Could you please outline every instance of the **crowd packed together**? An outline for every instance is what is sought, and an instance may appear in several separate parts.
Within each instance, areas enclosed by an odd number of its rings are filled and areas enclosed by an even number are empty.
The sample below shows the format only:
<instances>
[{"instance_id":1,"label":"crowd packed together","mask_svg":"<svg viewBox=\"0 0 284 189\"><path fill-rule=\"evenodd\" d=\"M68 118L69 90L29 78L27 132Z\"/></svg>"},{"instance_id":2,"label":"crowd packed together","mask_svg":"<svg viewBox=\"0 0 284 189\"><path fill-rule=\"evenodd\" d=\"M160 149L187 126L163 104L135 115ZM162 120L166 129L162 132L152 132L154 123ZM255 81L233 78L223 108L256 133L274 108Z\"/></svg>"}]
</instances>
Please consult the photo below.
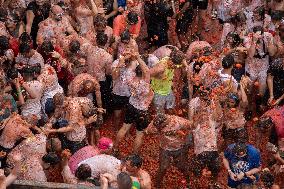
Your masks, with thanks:
<instances>
[{"instance_id":1,"label":"crowd packed together","mask_svg":"<svg viewBox=\"0 0 284 189\"><path fill-rule=\"evenodd\" d=\"M177 189L284 189L284 0L278 0L50 0L0 0L0 171L0 188L4 189L17 180L23 180L87 185L91 188L144 189L158 188ZM148 166L153 160L155 165Z\"/></svg>"}]
</instances>

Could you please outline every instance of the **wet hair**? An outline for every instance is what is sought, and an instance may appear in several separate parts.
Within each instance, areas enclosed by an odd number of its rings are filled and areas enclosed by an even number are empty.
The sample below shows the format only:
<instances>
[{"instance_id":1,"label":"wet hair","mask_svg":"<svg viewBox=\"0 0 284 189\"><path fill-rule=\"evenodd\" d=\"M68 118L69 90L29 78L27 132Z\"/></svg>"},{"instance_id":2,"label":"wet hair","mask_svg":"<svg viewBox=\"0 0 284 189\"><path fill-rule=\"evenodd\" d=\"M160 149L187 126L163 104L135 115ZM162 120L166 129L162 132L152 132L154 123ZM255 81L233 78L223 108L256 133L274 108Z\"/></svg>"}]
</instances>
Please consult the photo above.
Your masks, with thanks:
<instances>
[{"instance_id":1,"label":"wet hair","mask_svg":"<svg viewBox=\"0 0 284 189\"><path fill-rule=\"evenodd\" d=\"M94 26L102 26L102 25L106 26L107 25L107 21L103 16L99 15L98 15L94 17L94 21L92 22L94 22Z\"/></svg>"},{"instance_id":2,"label":"wet hair","mask_svg":"<svg viewBox=\"0 0 284 189\"><path fill-rule=\"evenodd\" d=\"M246 154L247 152L247 147L245 143L239 142L237 143L236 143L232 150L234 154L238 155L238 154L242 153Z\"/></svg>"},{"instance_id":3,"label":"wet hair","mask_svg":"<svg viewBox=\"0 0 284 189\"><path fill-rule=\"evenodd\" d=\"M59 156L54 152L50 152L46 154L42 157L42 159L43 161L52 165L58 164L61 160Z\"/></svg>"},{"instance_id":4,"label":"wet hair","mask_svg":"<svg viewBox=\"0 0 284 189\"><path fill-rule=\"evenodd\" d=\"M129 41L130 39L130 32L127 30L126 30L122 32L120 36L122 42L123 41Z\"/></svg>"},{"instance_id":5,"label":"wet hair","mask_svg":"<svg viewBox=\"0 0 284 189\"><path fill-rule=\"evenodd\" d=\"M163 124L166 120L167 119L165 114L159 114L154 118L153 123L153 125L159 129L161 129L161 125L163 125Z\"/></svg>"},{"instance_id":6,"label":"wet hair","mask_svg":"<svg viewBox=\"0 0 284 189\"><path fill-rule=\"evenodd\" d=\"M16 68L12 68L7 71L7 76L6 74L7 78L8 78L12 80L16 79L18 76L18 70Z\"/></svg>"},{"instance_id":7,"label":"wet hair","mask_svg":"<svg viewBox=\"0 0 284 189\"><path fill-rule=\"evenodd\" d=\"M5 36L0 36L0 56L2 56L6 53L4 52L9 49L9 39Z\"/></svg>"},{"instance_id":8,"label":"wet hair","mask_svg":"<svg viewBox=\"0 0 284 189\"><path fill-rule=\"evenodd\" d=\"M22 43L30 43L32 40L31 36L26 32L24 32L20 35L19 40L19 42Z\"/></svg>"},{"instance_id":9,"label":"wet hair","mask_svg":"<svg viewBox=\"0 0 284 189\"><path fill-rule=\"evenodd\" d=\"M132 11L130 11L127 16L127 19L130 24L137 24L138 22L138 14Z\"/></svg>"},{"instance_id":10,"label":"wet hair","mask_svg":"<svg viewBox=\"0 0 284 189\"><path fill-rule=\"evenodd\" d=\"M35 75L36 73L37 75L41 74L41 65L40 64L36 64L36 65L32 67Z\"/></svg>"},{"instance_id":11,"label":"wet hair","mask_svg":"<svg viewBox=\"0 0 284 189\"><path fill-rule=\"evenodd\" d=\"M231 37L233 40L233 45L232 43L233 48L234 48L240 45L242 41L238 33L234 32L230 32L227 36L227 37Z\"/></svg>"},{"instance_id":12,"label":"wet hair","mask_svg":"<svg viewBox=\"0 0 284 189\"><path fill-rule=\"evenodd\" d=\"M271 19L274 21L281 21L283 18L283 13L284 12L275 10L273 11L272 11L270 15L271 15Z\"/></svg>"},{"instance_id":13,"label":"wet hair","mask_svg":"<svg viewBox=\"0 0 284 189\"><path fill-rule=\"evenodd\" d=\"M264 31L262 26L256 26L254 27L253 28L253 32L255 33L259 31L260 31L262 35Z\"/></svg>"},{"instance_id":14,"label":"wet hair","mask_svg":"<svg viewBox=\"0 0 284 189\"><path fill-rule=\"evenodd\" d=\"M26 43L21 43L19 46L19 51L21 54L28 53L32 50L31 49L30 44Z\"/></svg>"},{"instance_id":15,"label":"wet hair","mask_svg":"<svg viewBox=\"0 0 284 189\"><path fill-rule=\"evenodd\" d=\"M1 7L0 10L0 21L5 22L7 18L8 14L8 13L7 9Z\"/></svg>"},{"instance_id":16,"label":"wet hair","mask_svg":"<svg viewBox=\"0 0 284 189\"><path fill-rule=\"evenodd\" d=\"M71 53L77 53L80 49L80 42L76 40L72 40L74 41L71 41L69 45L69 49Z\"/></svg>"},{"instance_id":17,"label":"wet hair","mask_svg":"<svg viewBox=\"0 0 284 189\"><path fill-rule=\"evenodd\" d=\"M32 76L34 73L34 68L32 67L27 66L23 67L20 71L20 73L24 76Z\"/></svg>"},{"instance_id":18,"label":"wet hair","mask_svg":"<svg viewBox=\"0 0 284 189\"><path fill-rule=\"evenodd\" d=\"M143 161L141 157L139 155L135 154L133 155L131 155L126 158L126 161L130 161L130 163L132 167L141 168Z\"/></svg>"},{"instance_id":19,"label":"wet hair","mask_svg":"<svg viewBox=\"0 0 284 189\"><path fill-rule=\"evenodd\" d=\"M46 52L44 53L49 53L54 51L54 47L51 41L47 40L46 40L42 43L41 47L41 51Z\"/></svg>"},{"instance_id":20,"label":"wet hair","mask_svg":"<svg viewBox=\"0 0 284 189\"><path fill-rule=\"evenodd\" d=\"M117 183L119 183L118 186L119 184L119 189L131 189L132 187L132 180L129 174L125 173L126 172L122 172L118 174L117 177Z\"/></svg>"},{"instance_id":21,"label":"wet hair","mask_svg":"<svg viewBox=\"0 0 284 189\"><path fill-rule=\"evenodd\" d=\"M233 93L229 93L228 96L228 98L234 100L235 104L235 107L239 106L240 100L237 94Z\"/></svg>"},{"instance_id":22,"label":"wet hair","mask_svg":"<svg viewBox=\"0 0 284 189\"><path fill-rule=\"evenodd\" d=\"M86 164L82 164L76 169L75 174L75 176L80 180L85 180L91 177L91 171L92 173L90 166Z\"/></svg>"},{"instance_id":23,"label":"wet hair","mask_svg":"<svg viewBox=\"0 0 284 189\"><path fill-rule=\"evenodd\" d=\"M260 129L265 129L265 130L270 128L271 125L274 125L273 121L271 117L268 117L268 119L261 119L257 122L256 127Z\"/></svg>"},{"instance_id":24,"label":"wet hair","mask_svg":"<svg viewBox=\"0 0 284 189\"><path fill-rule=\"evenodd\" d=\"M65 119L58 119L53 126L56 130L57 129L65 127L70 123Z\"/></svg>"},{"instance_id":25,"label":"wet hair","mask_svg":"<svg viewBox=\"0 0 284 189\"><path fill-rule=\"evenodd\" d=\"M261 7L257 8L252 12L256 12L261 18L261 20L264 20L265 18L265 8L264 7Z\"/></svg>"},{"instance_id":26,"label":"wet hair","mask_svg":"<svg viewBox=\"0 0 284 189\"><path fill-rule=\"evenodd\" d=\"M108 36L103 32L98 32L96 36L96 39L97 45L101 46L105 46L108 40Z\"/></svg>"},{"instance_id":27,"label":"wet hair","mask_svg":"<svg viewBox=\"0 0 284 189\"><path fill-rule=\"evenodd\" d=\"M234 58L232 54L230 54L226 56L222 59L222 66L224 69L228 69L232 67L234 64L235 63Z\"/></svg>"},{"instance_id":28,"label":"wet hair","mask_svg":"<svg viewBox=\"0 0 284 189\"><path fill-rule=\"evenodd\" d=\"M185 58L185 56L183 52L179 50L174 50L170 53L170 57L172 61L175 65L179 65L183 63L182 62Z\"/></svg>"},{"instance_id":29,"label":"wet hair","mask_svg":"<svg viewBox=\"0 0 284 189\"><path fill-rule=\"evenodd\" d=\"M260 178L263 183L265 187L272 187L274 183L275 179L273 175L274 174L272 174L268 171L263 171L260 177Z\"/></svg>"}]
</instances>

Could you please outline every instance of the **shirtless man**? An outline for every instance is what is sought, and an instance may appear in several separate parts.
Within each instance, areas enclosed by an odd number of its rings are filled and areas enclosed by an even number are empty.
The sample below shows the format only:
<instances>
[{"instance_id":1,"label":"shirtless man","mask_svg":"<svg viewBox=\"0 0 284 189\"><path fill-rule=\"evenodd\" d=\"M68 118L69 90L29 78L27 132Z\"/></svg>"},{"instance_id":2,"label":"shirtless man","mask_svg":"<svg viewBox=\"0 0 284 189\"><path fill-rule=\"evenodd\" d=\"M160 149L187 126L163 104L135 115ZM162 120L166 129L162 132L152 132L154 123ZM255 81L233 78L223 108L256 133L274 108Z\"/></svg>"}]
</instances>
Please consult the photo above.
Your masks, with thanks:
<instances>
[{"instance_id":1,"label":"shirtless man","mask_svg":"<svg viewBox=\"0 0 284 189\"><path fill-rule=\"evenodd\" d=\"M179 169L179 170L186 178L188 186L189 184L189 176L188 163L187 165L188 159L188 155L189 145L187 136L189 132L192 122L183 118L177 116L164 114L158 114L150 124L145 131L146 134L151 133L155 133L159 134L160 141L159 168L157 175L157 180L156 187L161 189L163 178L165 175L167 170L170 166L172 164Z\"/></svg>"},{"instance_id":2,"label":"shirtless man","mask_svg":"<svg viewBox=\"0 0 284 189\"><path fill-rule=\"evenodd\" d=\"M21 116L16 113L13 113L10 117L4 120L1 126L1 129L3 129L2 133L0 137L0 144L1 152L4 152L5 154L10 152L15 145L16 142L25 137L32 135L32 133L30 129L32 126L25 121L24 120ZM5 159L1 161L2 166L4 166L4 168L6 164Z\"/></svg>"},{"instance_id":3,"label":"shirtless man","mask_svg":"<svg viewBox=\"0 0 284 189\"><path fill-rule=\"evenodd\" d=\"M37 45L41 45L44 40L50 40L54 42L52 43L56 43L56 40L60 38L64 38L67 32L70 35L76 34L76 32L71 25L67 17L64 16L64 13L61 7L57 5L54 5L51 9L50 16L39 24L39 30L37 36Z\"/></svg>"},{"instance_id":4,"label":"shirtless man","mask_svg":"<svg viewBox=\"0 0 284 189\"><path fill-rule=\"evenodd\" d=\"M113 39L113 29L109 26L107 26L107 21L103 16L99 15L97 15L94 19L94 24L95 32L98 33L102 32L107 35L108 39L107 43L106 44L104 49L106 49L107 51L108 46L109 48L111 44Z\"/></svg>"},{"instance_id":5,"label":"shirtless man","mask_svg":"<svg viewBox=\"0 0 284 189\"><path fill-rule=\"evenodd\" d=\"M7 162L9 166L14 167L15 166L15 162L13 158L12 157L17 154L20 154L22 158L21 165L21 170L18 175L18 179L20 180L24 180L39 181L46 182L47 180L44 170L44 165L42 161L42 157L46 154L46 147L47 137L42 133L40 134L32 135L28 137L24 140L18 145L9 153L7 158Z\"/></svg>"},{"instance_id":6,"label":"shirtless man","mask_svg":"<svg viewBox=\"0 0 284 189\"><path fill-rule=\"evenodd\" d=\"M64 119L67 121L65 125L57 129L50 129L52 124L48 124L46 131L48 133L64 133L67 139L64 139L68 149L70 149L73 154L79 149L85 146L86 134L87 134L86 130L86 126L93 123L97 121L97 116L95 113L95 109L93 108L93 104L91 100L85 97L66 97L62 94L56 94L54 97L54 102L56 107L54 116L51 118L49 123L54 123L59 118ZM96 110L100 113L105 112L100 108ZM90 137L91 146L95 144Z\"/></svg>"},{"instance_id":7,"label":"shirtless man","mask_svg":"<svg viewBox=\"0 0 284 189\"><path fill-rule=\"evenodd\" d=\"M142 189L151 189L152 181L151 183L151 178L148 172L147 172L140 167L142 167L143 159L138 155L131 155L126 158L125 165L124 163L125 168L123 168L123 170L126 169L130 176L135 177L137 178L140 184L141 188Z\"/></svg>"}]
</instances>

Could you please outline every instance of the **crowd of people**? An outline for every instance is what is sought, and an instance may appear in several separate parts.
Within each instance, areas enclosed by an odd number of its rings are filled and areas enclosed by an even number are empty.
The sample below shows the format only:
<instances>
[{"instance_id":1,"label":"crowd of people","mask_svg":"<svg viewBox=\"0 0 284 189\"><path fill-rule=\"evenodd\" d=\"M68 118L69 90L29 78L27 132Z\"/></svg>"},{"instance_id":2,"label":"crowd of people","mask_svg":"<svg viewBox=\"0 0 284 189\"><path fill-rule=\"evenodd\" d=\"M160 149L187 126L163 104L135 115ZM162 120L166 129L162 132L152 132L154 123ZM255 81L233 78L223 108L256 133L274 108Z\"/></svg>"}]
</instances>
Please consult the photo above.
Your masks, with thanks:
<instances>
[{"instance_id":1,"label":"crowd of people","mask_svg":"<svg viewBox=\"0 0 284 189\"><path fill-rule=\"evenodd\" d=\"M62 182L70 184L80 184L92 187L126 189L146 189L157 188L177 189L181 188L208 189L280 189L284 188L284 1L278 0L94 0L1 0L0 17L0 189L5 188L16 180L24 180L48 182ZM157 158L157 168L154 172L144 165L146 154L145 145L149 147L158 146L158 157L152 157L148 153L148 158ZM167 186L163 182L171 167L175 167L180 173L183 180L179 184ZM134 138L133 143L125 145L125 139ZM114 135L104 135L107 126ZM149 143L148 138L157 138L155 143ZM128 153L120 153L126 149ZM268 153L269 158L263 156Z\"/></svg>"}]
</instances>

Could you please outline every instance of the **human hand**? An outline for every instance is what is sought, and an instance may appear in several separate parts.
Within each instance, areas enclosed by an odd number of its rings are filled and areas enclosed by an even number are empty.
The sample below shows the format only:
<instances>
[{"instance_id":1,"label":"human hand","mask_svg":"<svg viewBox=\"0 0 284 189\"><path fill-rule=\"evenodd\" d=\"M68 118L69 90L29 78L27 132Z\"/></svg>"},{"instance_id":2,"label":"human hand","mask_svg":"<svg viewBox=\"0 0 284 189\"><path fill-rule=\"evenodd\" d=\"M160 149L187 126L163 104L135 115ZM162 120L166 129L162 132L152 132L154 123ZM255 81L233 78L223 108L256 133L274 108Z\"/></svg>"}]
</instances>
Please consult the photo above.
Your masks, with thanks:
<instances>
[{"instance_id":1,"label":"human hand","mask_svg":"<svg viewBox=\"0 0 284 189\"><path fill-rule=\"evenodd\" d=\"M106 8L100 8L102 7L98 8L98 14L105 14L106 12Z\"/></svg>"},{"instance_id":2,"label":"human hand","mask_svg":"<svg viewBox=\"0 0 284 189\"><path fill-rule=\"evenodd\" d=\"M106 109L102 108L97 108L97 112L102 113L106 113Z\"/></svg>"},{"instance_id":3,"label":"human hand","mask_svg":"<svg viewBox=\"0 0 284 189\"><path fill-rule=\"evenodd\" d=\"M58 52L54 51L52 53L51 51L51 56L56 59L59 59L61 56Z\"/></svg>"},{"instance_id":4,"label":"human hand","mask_svg":"<svg viewBox=\"0 0 284 189\"><path fill-rule=\"evenodd\" d=\"M273 102L272 100L272 106L276 106L279 105L282 100L282 98L279 98Z\"/></svg>"},{"instance_id":5,"label":"human hand","mask_svg":"<svg viewBox=\"0 0 284 189\"><path fill-rule=\"evenodd\" d=\"M246 174L242 172L237 175L237 180L239 181L243 179L245 175Z\"/></svg>"},{"instance_id":6,"label":"human hand","mask_svg":"<svg viewBox=\"0 0 284 189\"><path fill-rule=\"evenodd\" d=\"M237 175L235 174L231 171L229 171L229 175L232 180L237 181L238 179L237 180Z\"/></svg>"},{"instance_id":7,"label":"human hand","mask_svg":"<svg viewBox=\"0 0 284 189\"><path fill-rule=\"evenodd\" d=\"M90 117L89 116L88 121L90 123L92 123L97 121L97 115L94 115Z\"/></svg>"},{"instance_id":8,"label":"human hand","mask_svg":"<svg viewBox=\"0 0 284 189\"><path fill-rule=\"evenodd\" d=\"M268 105L272 105L273 99L274 101L274 96L272 95L271 94L268 100Z\"/></svg>"}]
</instances>

